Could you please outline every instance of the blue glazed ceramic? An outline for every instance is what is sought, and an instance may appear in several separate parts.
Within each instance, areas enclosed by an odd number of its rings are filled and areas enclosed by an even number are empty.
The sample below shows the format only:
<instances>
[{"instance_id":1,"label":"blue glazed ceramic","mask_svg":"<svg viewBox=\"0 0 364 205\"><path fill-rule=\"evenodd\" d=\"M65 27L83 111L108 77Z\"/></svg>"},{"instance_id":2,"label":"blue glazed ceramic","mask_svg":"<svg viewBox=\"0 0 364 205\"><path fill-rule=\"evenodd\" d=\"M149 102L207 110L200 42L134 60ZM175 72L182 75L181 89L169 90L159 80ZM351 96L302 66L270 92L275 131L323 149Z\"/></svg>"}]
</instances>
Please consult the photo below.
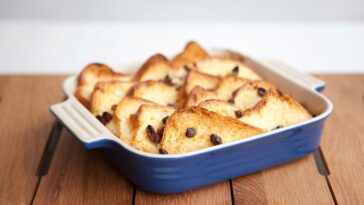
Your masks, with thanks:
<instances>
[{"instance_id":1,"label":"blue glazed ceramic","mask_svg":"<svg viewBox=\"0 0 364 205\"><path fill-rule=\"evenodd\" d=\"M313 152L319 147L325 120L333 110L331 102L324 96L319 93L326 86L323 82L303 73L296 71L277 61L255 61L248 58L248 64L267 80L277 85L279 89L292 95L305 106L315 117L308 121L235 142L212 147L190 153L174 155L161 155L145 153L132 148L113 135L99 122L93 117L91 113L78 102L73 95L76 81L76 77L71 77L64 82L64 89L69 99L62 103L51 106L51 111L78 140L88 149L100 149L123 174L140 188L150 192L167 194L186 191L258 171L297 159Z\"/></svg>"}]
</instances>

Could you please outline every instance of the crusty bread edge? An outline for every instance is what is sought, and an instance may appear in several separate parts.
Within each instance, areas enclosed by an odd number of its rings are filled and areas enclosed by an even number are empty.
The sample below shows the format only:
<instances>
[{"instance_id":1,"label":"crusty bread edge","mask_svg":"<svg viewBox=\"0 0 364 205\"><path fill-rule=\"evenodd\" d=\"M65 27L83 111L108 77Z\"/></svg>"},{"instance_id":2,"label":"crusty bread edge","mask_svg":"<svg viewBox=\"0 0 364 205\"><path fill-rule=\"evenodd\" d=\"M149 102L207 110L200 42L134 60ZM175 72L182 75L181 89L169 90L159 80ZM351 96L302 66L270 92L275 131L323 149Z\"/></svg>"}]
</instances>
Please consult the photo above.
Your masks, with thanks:
<instances>
[{"instance_id":1,"label":"crusty bread edge","mask_svg":"<svg viewBox=\"0 0 364 205\"><path fill-rule=\"evenodd\" d=\"M166 139L165 137L165 133L167 133L168 129L172 129L170 128L172 127L168 126L171 121L175 120L175 119L179 114L189 112L193 112L198 114L199 115L204 115L212 119L221 119L226 120L227 123L231 123L241 127L242 128L249 128L261 133L264 133L265 131L261 129L245 123L238 120L230 117L222 116L216 113L200 107L196 106L192 106L192 107L180 109L173 113L168 119L166 123L165 129L162 140L160 144L162 148L164 144Z\"/></svg>"}]
</instances>

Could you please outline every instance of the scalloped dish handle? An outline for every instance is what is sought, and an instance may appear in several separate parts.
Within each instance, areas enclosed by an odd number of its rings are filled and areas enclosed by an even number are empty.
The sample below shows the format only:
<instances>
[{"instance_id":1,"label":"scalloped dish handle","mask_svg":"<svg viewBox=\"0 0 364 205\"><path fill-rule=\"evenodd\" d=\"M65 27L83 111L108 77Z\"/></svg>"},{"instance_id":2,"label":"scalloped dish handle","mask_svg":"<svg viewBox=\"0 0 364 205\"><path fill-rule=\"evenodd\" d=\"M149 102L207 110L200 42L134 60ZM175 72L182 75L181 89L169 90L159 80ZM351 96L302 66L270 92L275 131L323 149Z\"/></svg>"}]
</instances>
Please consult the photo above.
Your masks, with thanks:
<instances>
[{"instance_id":1,"label":"scalloped dish handle","mask_svg":"<svg viewBox=\"0 0 364 205\"><path fill-rule=\"evenodd\" d=\"M115 136L98 121L84 106L77 102L78 101L74 97L69 97L66 101L51 106L50 109L51 111L59 120L63 124L82 142L86 144L86 145L98 140L105 139L115 140Z\"/></svg>"},{"instance_id":2,"label":"scalloped dish handle","mask_svg":"<svg viewBox=\"0 0 364 205\"><path fill-rule=\"evenodd\" d=\"M283 76L285 76L291 79L295 79L295 81L303 86L307 87L318 92L319 92L323 91L326 85L325 82L306 73L295 69L278 60L261 60L260 63L261 63Z\"/></svg>"}]
</instances>

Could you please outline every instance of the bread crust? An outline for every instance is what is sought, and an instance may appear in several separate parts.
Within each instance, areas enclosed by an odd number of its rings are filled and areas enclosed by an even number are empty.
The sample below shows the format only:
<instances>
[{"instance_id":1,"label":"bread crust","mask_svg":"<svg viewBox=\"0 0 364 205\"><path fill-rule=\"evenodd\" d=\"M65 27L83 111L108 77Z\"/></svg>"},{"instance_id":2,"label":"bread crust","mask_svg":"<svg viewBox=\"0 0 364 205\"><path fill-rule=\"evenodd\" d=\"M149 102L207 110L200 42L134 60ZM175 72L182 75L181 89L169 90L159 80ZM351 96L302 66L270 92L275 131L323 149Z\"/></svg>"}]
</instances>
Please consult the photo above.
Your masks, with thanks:
<instances>
[{"instance_id":1,"label":"bread crust","mask_svg":"<svg viewBox=\"0 0 364 205\"><path fill-rule=\"evenodd\" d=\"M99 82L103 82L113 80L128 81L130 80L130 76L125 74L116 72L114 71L108 66L104 64L98 63L93 63L89 64L83 69L78 77L78 84L75 91L74 95L82 104L88 108L90 107L90 101L92 93L94 90L94 86Z\"/></svg>"},{"instance_id":2,"label":"bread crust","mask_svg":"<svg viewBox=\"0 0 364 205\"><path fill-rule=\"evenodd\" d=\"M249 80L241 78L235 75L231 74L224 77L219 81L215 89L211 90L204 89L198 86L193 89L192 90L188 96L184 106L185 107L195 106L204 101L210 99L216 99L223 100L227 101L232 98L233 92L240 87L245 84L249 82Z\"/></svg>"},{"instance_id":3,"label":"bread crust","mask_svg":"<svg viewBox=\"0 0 364 205\"><path fill-rule=\"evenodd\" d=\"M131 89L128 95L129 96L136 97L151 101L156 103L159 104L167 106L168 105L174 105L177 103L178 97L178 91L175 86L167 84L167 83L160 81L148 80L150 81L145 81L137 84L132 88Z\"/></svg>"},{"instance_id":4,"label":"bread crust","mask_svg":"<svg viewBox=\"0 0 364 205\"><path fill-rule=\"evenodd\" d=\"M269 89L266 94L261 101L260 101L254 106L244 111L242 116L239 120L244 122L255 126L268 131L275 129L279 126L287 126L308 120L312 118L312 115L298 102L288 95L277 93Z\"/></svg>"},{"instance_id":5,"label":"bread crust","mask_svg":"<svg viewBox=\"0 0 364 205\"><path fill-rule=\"evenodd\" d=\"M312 118L311 114L298 102L288 95L283 94L273 85L263 80L255 71L244 64L245 58L238 53L228 51L220 55L210 55L198 44L192 41L187 44L182 52L177 55L171 60L159 53L152 56L144 63L133 77L125 74L113 71L109 66L98 63L88 64L78 76L78 84L74 94L78 100L86 106L106 127L123 141L136 149L149 153L174 154L194 151L223 143L227 143L256 135L279 127L292 125ZM155 131L159 129L160 133L156 139ZM147 129L148 125L153 127Z\"/></svg>"},{"instance_id":6,"label":"bread crust","mask_svg":"<svg viewBox=\"0 0 364 205\"><path fill-rule=\"evenodd\" d=\"M127 144L131 144L131 139L132 135L131 135L133 128L131 122L132 117L138 110L142 105L151 105L156 104L150 101L138 98L130 97L125 97L117 106L114 114L113 123L115 124L116 128L116 135Z\"/></svg>"},{"instance_id":7,"label":"bread crust","mask_svg":"<svg viewBox=\"0 0 364 205\"><path fill-rule=\"evenodd\" d=\"M134 84L133 82L113 81L108 81L106 82L100 82L96 84L94 91L92 94L90 105L90 111L95 115L99 115L105 112L113 113L112 108L113 105L117 105L127 94L131 88Z\"/></svg>"},{"instance_id":8,"label":"bread crust","mask_svg":"<svg viewBox=\"0 0 364 205\"><path fill-rule=\"evenodd\" d=\"M191 41L187 43L187 44L182 52L174 57L171 62L172 66L177 67L189 66L198 60L208 57L209 55L197 42Z\"/></svg>"},{"instance_id":9,"label":"bread crust","mask_svg":"<svg viewBox=\"0 0 364 205\"><path fill-rule=\"evenodd\" d=\"M200 72L216 76L223 77L230 74L235 74L240 77L252 80L258 80L262 79L253 69L248 67L245 65L240 61L230 57L226 56L210 56L199 60L194 63L192 69L200 71Z\"/></svg>"},{"instance_id":10,"label":"bread crust","mask_svg":"<svg viewBox=\"0 0 364 205\"><path fill-rule=\"evenodd\" d=\"M163 118L172 114L176 109L166 106L146 104L141 106L135 114L131 116L131 122L133 129L132 134L131 145L135 148L142 151L152 153L158 153L159 143L152 142L147 136L146 127L150 124L156 131L163 126L164 126L162 120Z\"/></svg>"},{"instance_id":11,"label":"bread crust","mask_svg":"<svg viewBox=\"0 0 364 205\"><path fill-rule=\"evenodd\" d=\"M139 81L141 81L142 80L144 75L151 70L155 69L155 66L161 65L164 66L170 66L169 60L163 55L159 53L157 53L149 58L140 68L137 72L134 77L134 80Z\"/></svg>"},{"instance_id":12,"label":"bread crust","mask_svg":"<svg viewBox=\"0 0 364 205\"><path fill-rule=\"evenodd\" d=\"M211 134L216 134L222 138L223 143L226 143L234 141L247 137L263 133L263 130L241 122L239 120L229 117L225 117L200 107L192 107L184 109L178 110L169 117L165 128L163 138L160 147L172 154L183 153L193 151L212 146L209 138ZM188 127L195 127L198 133L192 138L188 138L183 134Z\"/></svg>"}]
</instances>

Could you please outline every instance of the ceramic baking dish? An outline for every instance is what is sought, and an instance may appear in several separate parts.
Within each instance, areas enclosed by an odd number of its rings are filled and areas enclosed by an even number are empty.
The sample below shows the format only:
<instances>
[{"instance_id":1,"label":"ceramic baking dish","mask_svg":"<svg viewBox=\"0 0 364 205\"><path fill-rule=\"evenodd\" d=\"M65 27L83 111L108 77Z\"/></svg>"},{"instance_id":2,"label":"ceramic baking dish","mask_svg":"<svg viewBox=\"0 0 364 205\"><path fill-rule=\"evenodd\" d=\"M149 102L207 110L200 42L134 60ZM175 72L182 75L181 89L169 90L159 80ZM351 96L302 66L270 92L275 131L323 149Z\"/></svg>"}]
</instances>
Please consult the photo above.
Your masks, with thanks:
<instances>
[{"instance_id":1,"label":"ceramic baking dish","mask_svg":"<svg viewBox=\"0 0 364 205\"><path fill-rule=\"evenodd\" d=\"M101 149L104 153L128 179L140 188L154 193L173 193L186 191L265 169L274 166L299 158L315 151L319 146L325 119L329 116L333 109L332 103L324 96L319 93L326 86L323 82L311 76L293 69L276 60L254 60L245 56L246 64L256 70L263 78L277 86L280 90L291 95L305 106L315 117L308 121L241 140L189 153L173 155L163 155L144 153L133 148L123 142L115 136L94 117L73 95L76 84L76 76L68 77L63 84L63 88L68 98L66 101L51 106L50 110L67 129L88 149Z\"/></svg>"}]
</instances>

